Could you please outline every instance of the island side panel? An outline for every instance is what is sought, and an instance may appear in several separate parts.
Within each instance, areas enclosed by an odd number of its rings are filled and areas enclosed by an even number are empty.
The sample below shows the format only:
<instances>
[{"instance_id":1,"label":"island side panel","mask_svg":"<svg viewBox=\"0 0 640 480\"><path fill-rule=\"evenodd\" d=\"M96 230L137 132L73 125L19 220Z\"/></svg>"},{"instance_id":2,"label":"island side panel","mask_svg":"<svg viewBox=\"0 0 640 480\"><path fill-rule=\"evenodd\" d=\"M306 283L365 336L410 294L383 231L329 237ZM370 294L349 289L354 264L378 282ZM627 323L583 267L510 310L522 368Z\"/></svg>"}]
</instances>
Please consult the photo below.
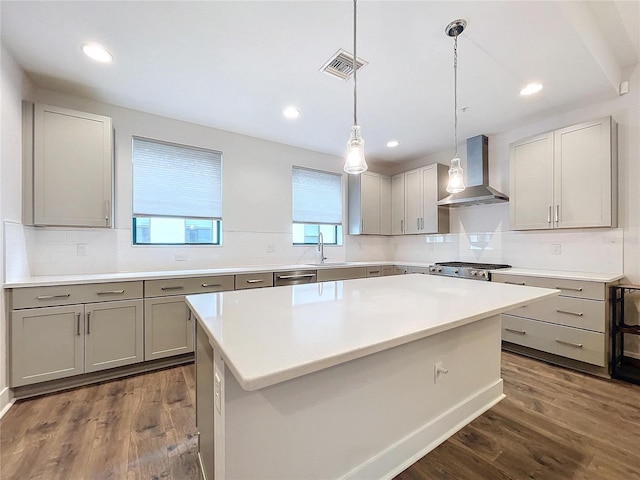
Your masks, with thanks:
<instances>
[{"instance_id":1,"label":"island side panel","mask_svg":"<svg viewBox=\"0 0 640 480\"><path fill-rule=\"evenodd\" d=\"M225 479L279 479L390 478L404 469L503 398L500 370L500 318L495 316L259 390L250 392L243 390L227 368L225 374ZM438 361L448 371L438 383L434 383L434 366Z\"/></svg>"}]
</instances>

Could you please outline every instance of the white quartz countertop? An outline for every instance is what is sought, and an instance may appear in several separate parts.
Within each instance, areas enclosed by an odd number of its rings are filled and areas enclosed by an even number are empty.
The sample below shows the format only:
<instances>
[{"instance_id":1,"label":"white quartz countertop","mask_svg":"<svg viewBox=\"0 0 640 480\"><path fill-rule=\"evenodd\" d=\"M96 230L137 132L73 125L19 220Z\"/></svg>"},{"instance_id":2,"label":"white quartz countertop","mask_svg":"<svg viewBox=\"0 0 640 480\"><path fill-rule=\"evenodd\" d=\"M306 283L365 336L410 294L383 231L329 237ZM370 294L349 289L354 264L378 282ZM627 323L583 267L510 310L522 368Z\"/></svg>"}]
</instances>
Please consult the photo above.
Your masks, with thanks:
<instances>
[{"instance_id":1,"label":"white quartz countertop","mask_svg":"<svg viewBox=\"0 0 640 480\"><path fill-rule=\"evenodd\" d=\"M218 268L164 271L132 272L84 274L51 275L45 276L35 276L20 280L5 283L4 288L17 288L41 286L78 284L89 283L104 283L118 281L132 281L174 278L184 278L200 276L236 274L267 272L277 272L295 270L317 270L322 269L390 265L396 264L396 262L382 261L373 261L371 262L328 262L321 264L272 265L229 267Z\"/></svg>"},{"instance_id":2,"label":"white quartz countertop","mask_svg":"<svg viewBox=\"0 0 640 480\"><path fill-rule=\"evenodd\" d=\"M624 274L615 273L595 272L558 271L553 270L533 269L509 268L507 269L503 269L493 270L492 273L500 273L523 276L531 276L553 278L572 280L591 281L595 282L608 283L622 279Z\"/></svg>"},{"instance_id":3,"label":"white quartz countertop","mask_svg":"<svg viewBox=\"0 0 640 480\"><path fill-rule=\"evenodd\" d=\"M187 301L211 341L244 390L256 390L467 324L546 297L558 294L558 290L518 286L429 275L412 274L399 276L383 277L186 296Z\"/></svg>"}]
</instances>

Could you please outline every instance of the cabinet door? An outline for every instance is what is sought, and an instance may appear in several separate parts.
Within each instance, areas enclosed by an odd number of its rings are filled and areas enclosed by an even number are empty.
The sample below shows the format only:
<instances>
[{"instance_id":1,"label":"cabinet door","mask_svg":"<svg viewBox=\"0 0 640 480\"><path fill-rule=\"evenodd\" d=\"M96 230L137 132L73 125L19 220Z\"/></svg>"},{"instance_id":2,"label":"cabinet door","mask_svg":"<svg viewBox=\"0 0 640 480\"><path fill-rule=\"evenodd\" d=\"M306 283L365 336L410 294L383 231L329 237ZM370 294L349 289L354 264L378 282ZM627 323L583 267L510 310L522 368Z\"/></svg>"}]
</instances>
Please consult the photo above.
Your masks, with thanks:
<instances>
[{"instance_id":1,"label":"cabinet door","mask_svg":"<svg viewBox=\"0 0 640 480\"><path fill-rule=\"evenodd\" d=\"M85 306L85 372L87 373L144 361L143 348L143 305L142 300L128 300L89 304Z\"/></svg>"},{"instance_id":2,"label":"cabinet door","mask_svg":"<svg viewBox=\"0 0 640 480\"><path fill-rule=\"evenodd\" d=\"M41 225L84 226L108 227L112 225L111 203L112 197L112 127L110 118L40 104L36 104L34 115L34 158L33 165L34 187L34 224Z\"/></svg>"},{"instance_id":3,"label":"cabinet door","mask_svg":"<svg viewBox=\"0 0 640 480\"><path fill-rule=\"evenodd\" d=\"M556 228L586 227L612 227L612 181L611 118L607 118L562 129L555 132L555 170L554 189Z\"/></svg>"},{"instance_id":4,"label":"cabinet door","mask_svg":"<svg viewBox=\"0 0 640 480\"><path fill-rule=\"evenodd\" d=\"M379 201L380 207L380 234L385 235L391 235L391 219L392 215L391 210L391 178L387 176L380 176L380 197Z\"/></svg>"},{"instance_id":5,"label":"cabinet door","mask_svg":"<svg viewBox=\"0 0 640 480\"><path fill-rule=\"evenodd\" d=\"M145 299L145 313L144 317L145 331L145 360L151 360L192 352L193 346L194 328L190 313L183 296L168 297Z\"/></svg>"},{"instance_id":6,"label":"cabinet door","mask_svg":"<svg viewBox=\"0 0 640 480\"><path fill-rule=\"evenodd\" d=\"M216 413L215 401L214 366L214 353L207 334L200 325L196 324L196 384L196 425L198 432L198 449L206 479L214 479L215 465L215 450L214 417Z\"/></svg>"},{"instance_id":7,"label":"cabinet door","mask_svg":"<svg viewBox=\"0 0 640 480\"><path fill-rule=\"evenodd\" d=\"M362 233L371 234L380 234L380 175L372 172L366 172L361 174L361 197Z\"/></svg>"},{"instance_id":8,"label":"cabinet door","mask_svg":"<svg viewBox=\"0 0 640 480\"><path fill-rule=\"evenodd\" d=\"M415 234L420 231L422 214L422 196L421 173L420 169L416 169L405 173L405 227L404 229L406 234Z\"/></svg>"},{"instance_id":9,"label":"cabinet door","mask_svg":"<svg viewBox=\"0 0 640 480\"><path fill-rule=\"evenodd\" d=\"M404 173L392 176L391 185L391 218L392 220L391 235L399 235L404 233L405 217L405 174Z\"/></svg>"},{"instance_id":10,"label":"cabinet door","mask_svg":"<svg viewBox=\"0 0 640 480\"><path fill-rule=\"evenodd\" d=\"M438 206L437 203L439 199L444 197L446 192L445 188L448 175L446 166L439 164L434 164L421 169L422 183L422 207L423 215L421 221L421 228L420 233L449 233L449 209L446 207Z\"/></svg>"},{"instance_id":11,"label":"cabinet door","mask_svg":"<svg viewBox=\"0 0 640 480\"><path fill-rule=\"evenodd\" d=\"M553 228L553 164L554 159L553 144L554 140L553 133L550 132L539 136L511 144L510 149L510 179L511 183L510 202L510 224L512 230L543 229Z\"/></svg>"},{"instance_id":12,"label":"cabinet door","mask_svg":"<svg viewBox=\"0 0 640 480\"><path fill-rule=\"evenodd\" d=\"M83 370L84 325L82 321L84 310L83 305L69 305L69 306L14 310L11 316L11 386L15 387L82 374Z\"/></svg>"}]
</instances>

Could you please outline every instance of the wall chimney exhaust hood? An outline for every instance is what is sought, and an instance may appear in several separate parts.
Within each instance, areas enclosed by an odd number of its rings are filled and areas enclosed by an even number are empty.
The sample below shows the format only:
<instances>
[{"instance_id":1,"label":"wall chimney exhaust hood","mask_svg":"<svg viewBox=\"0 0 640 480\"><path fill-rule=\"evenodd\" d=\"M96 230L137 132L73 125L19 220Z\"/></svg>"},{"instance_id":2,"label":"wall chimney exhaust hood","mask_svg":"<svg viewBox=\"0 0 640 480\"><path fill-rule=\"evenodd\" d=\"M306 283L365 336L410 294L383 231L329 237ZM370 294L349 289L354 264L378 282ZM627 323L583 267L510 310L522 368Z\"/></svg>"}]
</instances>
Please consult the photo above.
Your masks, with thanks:
<instances>
[{"instance_id":1,"label":"wall chimney exhaust hood","mask_svg":"<svg viewBox=\"0 0 640 480\"><path fill-rule=\"evenodd\" d=\"M474 137L467 139L467 163L466 167L467 175L467 186L464 191L447 196L438 202L439 206L457 207L508 202L508 197L488 185L489 176L488 167L488 138L482 134Z\"/></svg>"}]
</instances>

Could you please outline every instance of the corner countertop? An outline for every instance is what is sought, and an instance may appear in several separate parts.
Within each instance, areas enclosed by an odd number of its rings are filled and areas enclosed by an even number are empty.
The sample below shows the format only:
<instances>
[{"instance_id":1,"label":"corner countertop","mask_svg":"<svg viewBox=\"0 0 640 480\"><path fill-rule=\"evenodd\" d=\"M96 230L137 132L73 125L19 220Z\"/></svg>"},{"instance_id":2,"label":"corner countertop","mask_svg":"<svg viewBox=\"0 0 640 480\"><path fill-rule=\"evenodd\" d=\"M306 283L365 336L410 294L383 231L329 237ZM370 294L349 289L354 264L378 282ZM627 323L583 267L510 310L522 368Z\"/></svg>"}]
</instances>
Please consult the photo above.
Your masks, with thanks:
<instances>
[{"instance_id":1,"label":"corner countertop","mask_svg":"<svg viewBox=\"0 0 640 480\"><path fill-rule=\"evenodd\" d=\"M410 274L399 276L381 277L250 290L203 294L187 296L187 302L215 348L245 390L256 390L480 320L535 301L558 294L558 290L537 288L427 275Z\"/></svg>"},{"instance_id":2,"label":"corner countertop","mask_svg":"<svg viewBox=\"0 0 640 480\"><path fill-rule=\"evenodd\" d=\"M523 276L531 276L562 279L586 281L590 281L602 283L609 283L614 282L623 278L624 274L615 273L595 272L558 271L552 270L514 268L510 268L506 269L500 269L491 271L494 274L505 274Z\"/></svg>"}]
</instances>

